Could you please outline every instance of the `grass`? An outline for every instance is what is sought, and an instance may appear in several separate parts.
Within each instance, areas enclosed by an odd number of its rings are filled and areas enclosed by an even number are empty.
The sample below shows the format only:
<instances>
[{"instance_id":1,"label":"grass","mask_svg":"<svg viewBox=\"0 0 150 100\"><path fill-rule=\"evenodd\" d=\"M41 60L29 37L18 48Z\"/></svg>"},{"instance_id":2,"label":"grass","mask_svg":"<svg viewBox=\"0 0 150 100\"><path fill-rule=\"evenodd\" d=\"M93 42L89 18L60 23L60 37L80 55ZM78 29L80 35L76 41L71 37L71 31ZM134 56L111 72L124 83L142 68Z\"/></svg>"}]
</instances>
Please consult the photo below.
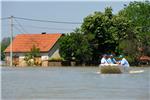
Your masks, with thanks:
<instances>
[{"instance_id":1,"label":"grass","mask_svg":"<svg viewBox=\"0 0 150 100\"><path fill-rule=\"evenodd\" d=\"M49 61L63 61L65 59L61 58L49 58Z\"/></svg>"}]
</instances>

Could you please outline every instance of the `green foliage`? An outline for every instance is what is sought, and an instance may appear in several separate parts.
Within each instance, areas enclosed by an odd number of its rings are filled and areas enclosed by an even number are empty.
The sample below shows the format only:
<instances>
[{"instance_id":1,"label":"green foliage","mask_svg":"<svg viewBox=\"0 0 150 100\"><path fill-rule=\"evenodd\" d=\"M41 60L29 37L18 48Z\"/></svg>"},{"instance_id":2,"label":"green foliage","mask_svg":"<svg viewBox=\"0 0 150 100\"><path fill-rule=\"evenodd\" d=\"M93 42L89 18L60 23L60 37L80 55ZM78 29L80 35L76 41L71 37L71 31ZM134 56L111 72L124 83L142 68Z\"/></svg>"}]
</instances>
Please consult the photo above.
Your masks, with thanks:
<instances>
[{"instance_id":1,"label":"green foliage","mask_svg":"<svg viewBox=\"0 0 150 100\"><path fill-rule=\"evenodd\" d=\"M0 47L1 45L1 60L4 60L5 59L5 55L4 51L8 46L10 43L10 38L4 38L2 41Z\"/></svg>"},{"instance_id":2,"label":"green foliage","mask_svg":"<svg viewBox=\"0 0 150 100\"><path fill-rule=\"evenodd\" d=\"M119 46L120 50L122 50L120 53L128 56L130 64L132 62L134 62L136 61L136 58L139 54L139 52L137 48L138 48L137 40L135 39L131 39L133 40L124 40L120 42Z\"/></svg>"},{"instance_id":3,"label":"green foliage","mask_svg":"<svg viewBox=\"0 0 150 100\"><path fill-rule=\"evenodd\" d=\"M94 51L92 56L93 60L98 61L100 53L101 54L111 52L119 52L119 48L118 48L120 41L127 38L128 36L129 25L130 23L126 18L118 15L113 15L112 13L112 9L110 7L105 9L105 12L95 12L95 13L88 16L84 18L84 21L81 27L82 32L86 35L89 43L92 44L92 47Z\"/></svg>"},{"instance_id":4,"label":"green foliage","mask_svg":"<svg viewBox=\"0 0 150 100\"><path fill-rule=\"evenodd\" d=\"M24 59L26 62L28 66L32 66L36 64L35 60L35 56L36 57L40 56L40 49L38 48L34 45L33 46L30 51L30 52L25 54L25 58Z\"/></svg>"},{"instance_id":5,"label":"green foliage","mask_svg":"<svg viewBox=\"0 0 150 100\"><path fill-rule=\"evenodd\" d=\"M135 1L136 2L130 2L130 4L121 11L120 12L119 14L126 17L127 19L131 21L133 26L138 30L136 31L142 32L146 32L150 31L150 9L149 11L150 7L150 2L148 1L143 2L139 2Z\"/></svg>"},{"instance_id":6,"label":"green foliage","mask_svg":"<svg viewBox=\"0 0 150 100\"><path fill-rule=\"evenodd\" d=\"M73 50L72 50L71 46L73 42L73 41L69 35L69 34L64 35L66 36L61 37L60 42L59 40L60 46L60 53L61 57L62 57L66 60L71 60L72 58L72 54Z\"/></svg>"},{"instance_id":7,"label":"green foliage","mask_svg":"<svg viewBox=\"0 0 150 100\"><path fill-rule=\"evenodd\" d=\"M32 48L31 49L31 53L30 51L31 56L36 57L38 57L40 54L40 49L38 47L37 49L35 45L34 44Z\"/></svg>"},{"instance_id":8,"label":"green foliage","mask_svg":"<svg viewBox=\"0 0 150 100\"><path fill-rule=\"evenodd\" d=\"M49 58L50 61L63 61L65 59L61 58Z\"/></svg>"},{"instance_id":9,"label":"green foliage","mask_svg":"<svg viewBox=\"0 0 150 100\"><path fill-rule=\"evenodd\" d=\"M138 44L138 47L143 48L144 48L144 52L142 53L147 54L147 52L149 52L147 48L149 48L150 46L150 2L148 1L140 2L134 1L136 2L132 2L122 10L119 13L120 16L126 17L126 18L130 23L131 30L130 28L129 33L131 34L128 34L132 37L133 34L135 34L135 35L134 39L136 36L137 42L134 44ZM133 38L129 38L132 39L133 39Z\"/></svg>"},{"instance_id":10,"label":"green foliage","mask_svg":"<svg viewBox=\"0 0 150 100\"><path fill-rule=\"evenodd\" d=\"M81 32L79 29L76 29L75 31L71 33L66 35L60 39L60 53L62 57L66 60L75 60L83 62L90 60L92 52L92 49L91 49L89 44L86 38Z\"/></svg>"},{"instance_id":11,"label":"green foliage","mask_svg":"<svg viewBox=\"0 0 150 100\"><path fill-rule=\"evenodd\" d=\"M93 45L94 45L93 48L94 51L92 59L93 58L97 58L97 59L94 60L98 60L98 59L97 55L104 53L110 52L110 50L114 52L114 51L118 54L124 53L123 54L129 55L129 58L132 58L132 60L134 63L136 56L140 55L139 50L138 52L137 48L140 47L144 48L144 54L148 54L149 56L150 36L150 2L148 1L144 1L146 2L132 2L117 14L115 15L112 14L112 9L108 7L105 10L105 12L96 12L84 18L84 21L81 27L82 32L86 35L89 43Z\"/></svg>"},{"instance_id":12,"label":"green foliage","mask_svg":"<svg viewBox=\"0 0 150 100\"><path fill-rule=\"evenodd\" d=\"M129 55L125 57L130 64L132 64L136 62L136 57L133 55Z\"/></svg>"}]
</instances>

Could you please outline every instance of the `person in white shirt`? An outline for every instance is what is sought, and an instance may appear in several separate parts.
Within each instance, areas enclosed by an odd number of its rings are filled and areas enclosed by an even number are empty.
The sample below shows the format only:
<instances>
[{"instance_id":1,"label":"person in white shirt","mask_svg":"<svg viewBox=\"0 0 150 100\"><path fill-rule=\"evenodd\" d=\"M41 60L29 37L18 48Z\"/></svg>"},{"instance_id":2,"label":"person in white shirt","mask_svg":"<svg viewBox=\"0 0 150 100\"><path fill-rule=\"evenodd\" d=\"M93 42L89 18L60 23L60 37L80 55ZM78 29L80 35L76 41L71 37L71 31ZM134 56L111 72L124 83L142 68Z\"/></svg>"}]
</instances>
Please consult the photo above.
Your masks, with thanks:
<instances>
[{"instance_id":1,"label":"person in white shirt","mask_svg":"<svg viewBox=\"0 0 150 100\"><path fill-rule=\"evenodd\" d=\"M122 58L121 63L122 66L125 67L129 67L129 65L128 61L124 58Z\"/></svg>"},{"instance_id":2,"label":"person in white shirt","mask_svg":"<svg viewBox=\"0 0 150 100\"><path fill-rule=\"evenodd\" d=\"M118 57L121 58L120 65L121 63L121 66L125 67L129 67L130 66L127 60L121 55Z\"/></svg>"},{"instance_id":3,"label":"person in white shirt","mask_svg":"<svg viewBox=\"0 0 150 100\"><path fill-rule=\"evenodd\" d=\"M108 55L104 54L101 60L101 64L108 64L107 60L107 56Z\"/></svg>"},{"instance_id":4,"label":"person in white shirt","mask_svg":"<svg viewBox=\"0 0 150 100\"><path fill-rule=\"evenodd\" d=\"M120 59L119 63L124 69L124 70L128 71L128 70L130 66L128 62L123 56L124 55L120 55L119 57L121 60Z\"/></svg>"},{"instance_id":5,"label":"person in white shirt","mask_svg":"<svg viewBox=\"0 0 150 100\"><path fill-rule=\"evenodd\" d=\"M108 63L111 64L116 64L116 60L114 59L112 54L110 55L109 56L107 60Z\"/></svg>"}]
</instances>

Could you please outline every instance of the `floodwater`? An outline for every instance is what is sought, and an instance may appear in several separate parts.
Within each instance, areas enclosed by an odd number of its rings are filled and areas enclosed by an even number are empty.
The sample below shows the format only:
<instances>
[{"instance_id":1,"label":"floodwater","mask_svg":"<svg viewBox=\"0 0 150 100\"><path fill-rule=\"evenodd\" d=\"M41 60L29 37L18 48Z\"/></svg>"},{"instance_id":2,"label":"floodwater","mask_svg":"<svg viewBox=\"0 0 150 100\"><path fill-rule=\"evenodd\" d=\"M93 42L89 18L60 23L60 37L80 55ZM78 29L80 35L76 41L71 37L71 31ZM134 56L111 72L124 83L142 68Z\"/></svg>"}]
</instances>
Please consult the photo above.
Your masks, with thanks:
<instances>
[{"instance_id":1,"label":"floodwater","mask_svg":"<svg viewBox=\"0 0 150 100\"><path fill-rule=\"evenodd\" d=\"M99 74L97 73L98 69L98 67L54 67L42 68L38 67L18 68L3 67L1 68L2 88L2 100L150 100L150 67L148 68L132 68L132 70L144 70L144 72L142 73L128 74L129 73L123 74Z\"/></svg>"}]
</instances>

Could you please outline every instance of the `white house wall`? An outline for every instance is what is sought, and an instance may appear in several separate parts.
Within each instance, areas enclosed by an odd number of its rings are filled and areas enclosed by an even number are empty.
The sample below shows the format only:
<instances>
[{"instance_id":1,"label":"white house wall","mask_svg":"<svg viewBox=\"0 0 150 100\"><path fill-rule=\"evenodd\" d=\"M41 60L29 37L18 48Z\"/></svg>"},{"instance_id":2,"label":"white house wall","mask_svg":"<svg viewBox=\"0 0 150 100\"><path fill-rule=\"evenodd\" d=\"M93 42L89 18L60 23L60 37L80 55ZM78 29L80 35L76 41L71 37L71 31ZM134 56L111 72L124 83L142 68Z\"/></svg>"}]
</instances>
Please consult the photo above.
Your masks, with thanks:
<instances>
[{"instance_id":1,"label":"white house wall","mask_svg":"<svg viewBox=\"0 0 150 100\"><path fill-rule=\"evenodd\" d=\"M48 58L61 58L59 52L59 43L57 42L49 52L48 56L50 57Z\"/></svg>"},{"instance_id":2,"label":"white house wall","mask_svg":"<svg viewBox=\"0 0 150 100\"><path fill-rule=\"evenodd\" d=\"M47 60L50 58L50 59L53 58L59 59L60 57L59 50L59 46L58 42L48 51L50 52L44 53L40 53L41 59L42 61ZM19 53L13 53L13 56L15 56L19 57L19 65L21 66L25 65L25 60L24 62L25 54L27 53L21 53L17 52ZM6 57L7 65L10 61L10 53L6 53Z\"/></svg>"}]
</instances>

